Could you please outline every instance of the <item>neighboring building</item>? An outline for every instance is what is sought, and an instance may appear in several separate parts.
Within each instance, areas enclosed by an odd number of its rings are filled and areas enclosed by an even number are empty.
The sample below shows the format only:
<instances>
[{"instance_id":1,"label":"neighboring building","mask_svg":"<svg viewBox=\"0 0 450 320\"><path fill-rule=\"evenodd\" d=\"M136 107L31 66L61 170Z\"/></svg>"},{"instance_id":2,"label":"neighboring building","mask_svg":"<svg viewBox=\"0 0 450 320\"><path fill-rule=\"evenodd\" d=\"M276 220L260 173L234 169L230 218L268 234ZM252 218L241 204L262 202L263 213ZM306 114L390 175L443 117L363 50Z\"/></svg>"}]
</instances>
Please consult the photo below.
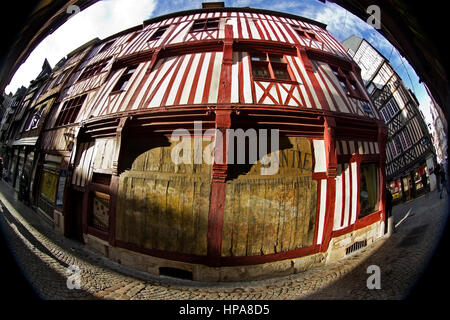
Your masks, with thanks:
<instances>
[{"instance_id":1,"label":"neighboring building","mask_svg":"<svg viewBox=\"0 0 450 320\"><path fill-rule=\"evenodd\" d=\"M55 228L69 236L75 236L69 229L64 232L65 221L62 213L68 171L71 154L80 125L74 121L81 105L85 98L84 93L94 94L100 83L94 84L77 89L77 81L86 65L96 53L96 51L91 52L94 46L100 40L96 39L69 53L60 66L52 75L49 86L51 90L47 93L45 101L52 97L52 107L47 121L42 129L41 135L39 168L37 172L40 183L36 184L35 193L38 209L46 218L54 222ZM76 219L74 223L68 222L68 228L76 228Z\"/></svg>"},{"instance_id":2,"label":"neighboring building","mask_svg":"<svg viewBox=\"0 0 450 320\"><path fill-rule=\"evenodd\" d=\"M11 104L13 100L13 96L12 93L6 94L4 92L2 96L0 96L0 119L2 119L4 115L5 111Z\"/></svg>"},{"instance_id":3,"label":"neighboring building","mask_svg":"<svg viewBox=\"0 0 450 320\"><path fill-rule=\"evenodd\" d=\"M5 143L7 146L7 156L10 160L8 164L7 173L7 178L12 184L19 195L20 180L23 175L26 183L30 183L33 172L33 166L35 159L35 146L38 136L29 136L28 132L32 125L38 120L31 111L42 92L46 82L51 72L51 68L47 60L45 60L41 71L35 80L31 81L29 87L26 91L23 100L16 109L10 125Z\"/></svg>"},{"instance_id":4,"label":"neighboring building","mask_svg":"<svg viewBox=\"0 0 450 320\"><path fill-rule=\"evenodd\" d=\"M386 150L387 163L386 168L386 175L395 199L408 200L424 192L420 177L425 170L427 174L432 179L430 187L434 188L434 177L430 176L431 170L434 166L435 158L434 151L425 121L420 112L418 99L404 84L387 59L368 42L364 39L353 36L341 43L361 69L361 76L370 95L372 100L387 126L388 130L388 140Z\"/></svg>"},{"instance_id":5,"label":"neighboring building","mask_svg":"<svg viewBox=\"0 0 450 320\"><path fill-rule=\"evenodd\" d=\"M0 154L3 158L4 163L4 167L7 168L9 161L9 156L8 147L5 143L6 139L8 135L12 120L17 109L21 104L27 89L23 87L18 88L16 92L8 101L3 103L4 111L0 123Z\"/></svg>"},{"instance_id":6,"label":"neighboring building","mask_svg":"<svg viewBox=\"0 0 450 320\"><path fill-rule=\"evenodd\" d=\"M172 13L146 21L142 24L81 48L49 76L50 83L70 67L72 71L68 81L60 86L60 93L40 134L40 170L35 170L35 184L40 180L38 208L55 227L69 237L77 238L114 261L154 274L183 274L200 281L222 281L247 280L297 272L311 266L335 260L371 243L385 234L385 215L384 204L386 128L370 98L359 75L360 70L336 39L326 31L325 25L302 17L262 9L218 7ZM232 141L245 147L247 164L208 162L212 151L230 160ZM264 153L268 133L253 138L250 130L279 129L279 149ZM44 92L30 110L38 112L50 98L50 93ZM246 129L248 143L237 138L232 130ZM172 138L175 129L182 129L182 142ZM183 163L174 162L172 154L179 155L182 146ZM190 162L199 151L206 159L200 162ZM270 175L261 174L270 165L278 169ZM259 149L260 155L252 161L250 151Z\"/></svg>"},{"instance_id":7,"label":"neighboring building","mask_svg":"<svg viewBox=\"0 0 450 320\"><path fill-rule=\"evenodd\" d=\"M436 150L436 154L438 163L442 164L446 164L448 155L448 123L442 110L437 104L429 92L427 87L425 86L430 97L430 107L433 123L430 129L433 135L434 145Z\"/></svg>"}]
</instances>

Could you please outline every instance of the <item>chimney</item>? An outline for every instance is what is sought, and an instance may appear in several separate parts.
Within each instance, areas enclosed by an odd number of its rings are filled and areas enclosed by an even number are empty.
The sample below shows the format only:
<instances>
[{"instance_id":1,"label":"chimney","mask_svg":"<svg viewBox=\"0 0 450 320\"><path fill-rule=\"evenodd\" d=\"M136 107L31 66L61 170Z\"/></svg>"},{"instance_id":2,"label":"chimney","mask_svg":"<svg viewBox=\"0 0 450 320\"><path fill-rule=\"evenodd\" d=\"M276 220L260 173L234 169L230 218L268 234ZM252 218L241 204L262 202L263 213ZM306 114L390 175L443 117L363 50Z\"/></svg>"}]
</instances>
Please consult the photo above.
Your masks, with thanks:
<instances>
[{"instance_id":1,"label":"chimney","mask_svg":"<svg viewBox=\"0 0 450 320\"><path fill-rule=\"evenodd\" d=\"M224 8L225 6L224 2L203 2L202 4L202 8L204 9L215 8Z\"/></svg>"}]
</instances>

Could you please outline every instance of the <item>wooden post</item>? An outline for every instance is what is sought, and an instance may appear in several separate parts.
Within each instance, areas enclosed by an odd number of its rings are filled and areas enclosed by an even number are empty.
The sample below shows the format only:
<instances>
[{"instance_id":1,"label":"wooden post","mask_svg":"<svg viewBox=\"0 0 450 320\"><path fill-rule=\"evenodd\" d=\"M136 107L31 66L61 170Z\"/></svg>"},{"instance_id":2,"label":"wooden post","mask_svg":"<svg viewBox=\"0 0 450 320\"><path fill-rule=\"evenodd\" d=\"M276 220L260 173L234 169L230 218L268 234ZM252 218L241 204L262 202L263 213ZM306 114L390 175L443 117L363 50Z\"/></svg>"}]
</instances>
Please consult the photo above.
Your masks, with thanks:
<instances>
[{"instance_id":1,"label":"wooden post","mask_svg":"<svg viewBox=\"0 0 450 320\"><path fill-rule=\"evenodd\" d=\"M208 217L207 251L207 253L209 266L219 266L220 262L222 243L222 237L226 190L227 164L227 140L228 142L227 130L231 125L231 110L216 110L216 128L222 134L223 140L221 146L220 144L215 146L215 154L222 154L223 163L221 164L214 162L212 169L211 184L210 205Z\"/></svg>"},{"instance_id":2,"label":"wooden post","mask_svg":"<svg viewBox=\"0 0 450 320\"><path fill-rule=\"evenodd\" d=\"M207 261L210 266L219 266L220 262L222 243L223 222L225 205L227 168L227 142L228 140L227 131L231 126L231 110L228 108L219 104L230 103L231 91L232 57L233 31L231 25L225 25L225 35L223 53L223 57L218 98L219 105L216 111L216 130L219 130L223 137L222 144L216 144L215 149L215 154L222 154L222 163L213 163L212 169L211 182L210 207L208 217L207 250Z\"/></svg>"},{"instance_id":3,"label":"wooden post","mask_svg":"<svg viewBox=\"0 0 450 320\"><path fill-rule=\"evenodd\" d=\"M114 154L112 158L112 167L113 171L111 176L110 189L110 198L109 221L109 243L111 246L115 246L116 222L116 215L117 205L119 186L120 175L119 168L119 161L120 153L122 138L122 132L125 125L129 117L124 117L119 120L119 124L116 130L116 139L115 143Z\"/></svg>"},{"instance_id":4,"label":"wooden post","mask_svg":"<svg viewBox=\"0 0 450 320\"><path fill-rule=\"evenodd\" d=\"M379 209L382 210L382 220L387 224L388 222L385 208L386 202L386 182L387 184L386 177L385 169L386 159L386 152L387 132L387 128L382 122L378 122L378 135L377 139L379 147L379 164L380 184L379 188L380 200Z\"/></svg>"},{"instance_id":5,"label":"wooden post","mask_svg":"<svg viewBox=\"0 0 450 320\"><path fill-rule=\"evenodd\" d=\"M327 173L327 199L325 216L324 229L323 241L321 245L321 251L327 251L331 237L333 225L335 205L336 188L337 162L337 154L335 144L335 130L336 126L335 119L329 116L324 116L324 140L326 156Z\"/></svg>"}]
</instances>

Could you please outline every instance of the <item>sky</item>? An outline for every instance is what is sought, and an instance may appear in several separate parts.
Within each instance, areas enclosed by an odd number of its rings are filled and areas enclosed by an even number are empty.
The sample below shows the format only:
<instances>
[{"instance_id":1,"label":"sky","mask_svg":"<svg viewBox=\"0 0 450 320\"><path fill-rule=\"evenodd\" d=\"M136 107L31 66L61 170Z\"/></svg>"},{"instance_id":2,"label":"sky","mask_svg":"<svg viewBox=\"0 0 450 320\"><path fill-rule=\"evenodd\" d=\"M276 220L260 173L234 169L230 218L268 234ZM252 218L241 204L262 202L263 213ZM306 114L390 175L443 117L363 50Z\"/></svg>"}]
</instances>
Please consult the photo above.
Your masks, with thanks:
<instances>
[{"instance_id":1,"label":"sky","mask_svg":"<svg viewBox=\"0 0 450 320\"><path fill-rule=\"evenodd\" d=\"M97 37L101 39L126 29L140 24L147 19L169 13L184 10L201 8L202 2L211 2L211 0L102 0L82 11L73 15L67 22L42 41L30 55L26 62L20 67L5 90L6 93L14 92L22 85L28 87L30 81L34 79L40 72L43 63L46 57L52 67L64 56L88 41ZM419 79L414 70L390 43L369 24L337 5L329 2L323 3L317 0L225 0L225 7L250 7L285 12L305 17L326 24L329 32L338 40L342 41L353 35L364 38L382 53L388 60L407 86L414 92L420 103L420 107L427 123L432 123L431 114L429 109L430 99L423 84L419 84ZM381 21L384 14L381 10Z\"/></svg>"}]
</instances>

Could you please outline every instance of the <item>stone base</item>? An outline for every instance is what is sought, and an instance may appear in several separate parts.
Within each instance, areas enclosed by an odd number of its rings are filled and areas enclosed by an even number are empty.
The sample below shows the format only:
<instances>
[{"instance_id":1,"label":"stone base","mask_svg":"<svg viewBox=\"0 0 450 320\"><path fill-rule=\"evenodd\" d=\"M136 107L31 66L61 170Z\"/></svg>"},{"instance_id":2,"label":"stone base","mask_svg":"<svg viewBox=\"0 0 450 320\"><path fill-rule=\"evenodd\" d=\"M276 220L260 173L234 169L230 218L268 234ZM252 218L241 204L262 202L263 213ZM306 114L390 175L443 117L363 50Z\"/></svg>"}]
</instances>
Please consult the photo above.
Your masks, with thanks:
<instances>
[{"instance_id":1,"label":"stone base","mask_svg":"<svg viewBox=\"0 0 450 320\"><path fill-rule=\"evenodd\" d=\"M255 265L227 267L210 267L203 265L174 261L155 257L143 254L126 249L115 247L111 247L107 242L88 234L83 235L85 243L88 248L97 252L116 262L153 275L160 276L160 267L167 267L185 271L192 273L192 280L206 282L226 282L259 280L283 276L305 271L310 267L323 264L325 260L325 256L322 252L303 257Z\"/></svg>"},{"instance_id":2,"label":"stone base","mask_svg":"<svg viewBox=\"0 0 450 320\"><path fill-rule=\"evenodd\" d=\"M54 209L53 214L54 230L61 234L64 234L64 217L63 213L57 210L55 210Z\"/></svg>"},{"instance_id":3,"label":"stone base","mask_svg":"<svg viewBox=\"0 0 450 320\"><path fill-rule=\"evenodd\" d=\"M331 239L327 252L326 257L326 263L338 260L343 258L347 255L345 250L354 244L354 243L366 240L368 246L378 239L383 237L385 228L384 221L379 221L365 227L343 235Z\"/></svg>"},{"instance_id":4,"label":"stone base","mask_svg":"<svg viewBox=\"0 0 450 320\"><path fill-rule=\"evenodd\" d=\"M153 275L160 276L160 268L164 267L171 268L188 272L192 274L192 280L204 282L230 282L251 281L279 277L302 272L314 266L322 265L342 258L346 256L346 249L354 243L360 241L367 240L367 247L376 240L384 235L384 222L376 222L376 223L356 231L331 239L330 245L327 252L323 253L318 253L298 258L247 266L219 267L209 267L204 265L187 263L159 258L143 254L123 248L113 247L107 242L88 234L83 235L86 246L91 249L118 263Z\"/></svg>"}]
</instances>

